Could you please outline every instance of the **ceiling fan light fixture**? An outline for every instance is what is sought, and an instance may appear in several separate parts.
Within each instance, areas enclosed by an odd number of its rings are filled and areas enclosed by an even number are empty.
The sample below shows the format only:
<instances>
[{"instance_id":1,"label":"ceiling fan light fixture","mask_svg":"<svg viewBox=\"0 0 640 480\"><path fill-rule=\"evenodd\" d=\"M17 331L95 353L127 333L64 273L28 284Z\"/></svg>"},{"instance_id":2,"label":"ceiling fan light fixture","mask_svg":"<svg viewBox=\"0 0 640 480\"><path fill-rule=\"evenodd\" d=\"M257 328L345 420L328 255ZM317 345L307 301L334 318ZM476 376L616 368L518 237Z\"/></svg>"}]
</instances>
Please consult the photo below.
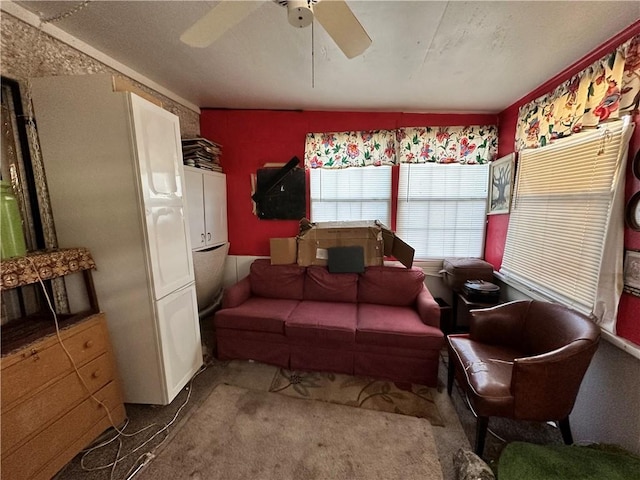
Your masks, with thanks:
<instances>
[{"instance_id":1,"label":"ceiling fan light fixture","mask_svg":"<svg viewBox=\"0 0 640 480\"><path fill-rule=\"evenodd\" d=\"M314 16L311 3L306 0L289 0L287 4L288 16L288 20L291 25L298 28L303 28L308 26L312 23Z\"/></svg>"}]
</instances>

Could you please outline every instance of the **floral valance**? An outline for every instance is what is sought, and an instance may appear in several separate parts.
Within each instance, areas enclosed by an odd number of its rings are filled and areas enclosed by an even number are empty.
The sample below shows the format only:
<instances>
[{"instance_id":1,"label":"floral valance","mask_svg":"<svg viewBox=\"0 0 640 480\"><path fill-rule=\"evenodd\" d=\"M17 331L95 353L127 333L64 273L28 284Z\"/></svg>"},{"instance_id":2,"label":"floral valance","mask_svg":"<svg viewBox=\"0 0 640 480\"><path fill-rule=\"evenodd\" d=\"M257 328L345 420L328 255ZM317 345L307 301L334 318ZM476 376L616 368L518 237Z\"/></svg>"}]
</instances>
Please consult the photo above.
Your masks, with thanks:
<instances>
[{"instance_id":1,"label":"floral valance","mask_svg":"<svg viewBox=\"0 0 640 480\"><path fill-rule=\"evenodd\" d=\"M307 133L305 148L305 168L339 168L387 165L393 165L399 163L443 163L484 164L496 158L498 134L496 126L422 127L407 127L396 130L383 130L355 132L323 133Z\"/></svg>"},{"instance_id":2,"label":"floral valance","mask_svg":"<svg viewBox=\"0 0 640 480\"><path fill-rule=\"evenodd\" d=\"M310 133L306 135L305 150L305 168L339 168L388 165L396 164L396 140L395 131L376 130L374 131L356 131L333 133Z\"/></svg>"},{"instance_id":3,"label":"floral valance","mask_svg":"<svg viewBox=\"0 0 640 480\"><path fill-rule=\"evenodd\" d=\"M399 148L398 157L398 163L443 163L482 164L487 163L495 159L497 151L498 135L497 127L493 125L488 126L420 127L401 128L397 130L397 139Z\"/></svg>"},{"instance_id":4,"label":"floral valance","mask_svg":"<svg viewBox=\"0 0 640 480\"><path fill-rule=\"evenodd\" d=\"M566 137L587 127L593 127L603 122L637 110L640 102L640 34L620 46L615 50L559 86L553 91L525 105L520 108L516 132L516 150L543 146L558 138Z\"/></svg>"}]
</instances>

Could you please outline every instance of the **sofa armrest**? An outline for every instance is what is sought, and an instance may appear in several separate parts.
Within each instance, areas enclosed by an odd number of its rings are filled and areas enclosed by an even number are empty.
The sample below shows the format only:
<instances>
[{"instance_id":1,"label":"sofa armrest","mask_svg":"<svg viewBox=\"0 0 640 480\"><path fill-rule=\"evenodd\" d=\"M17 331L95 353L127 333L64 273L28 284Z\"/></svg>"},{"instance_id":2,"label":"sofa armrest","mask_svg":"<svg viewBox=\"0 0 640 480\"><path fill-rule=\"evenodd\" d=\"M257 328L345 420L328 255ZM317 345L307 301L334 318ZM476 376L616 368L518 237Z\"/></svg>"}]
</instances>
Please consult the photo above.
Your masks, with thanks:
<instances>
[{"instance_id":1,"label":"sofa armrest","mask_svg":"<svg viewBox=\"0 0 640 480\"><path fill-rule=\"evenodd\" d=\"M239 306L250 298L251 294L251 287L249 277L249 275L235 284L225 289L223 295L222 304L222 308L231 308Z\"/></svg>"},{"instance_id":2,"label":"sofa armrest","mask_svg":"<svg viewBox=\"0 0 640 480\"><path fill-rule=\"evenodd\" d=\"M416 299L416 305L419 316L424 324L438 328L440 328L440 308L439 306L426 286L423 286Z\"/></svg>"},{"instance_id":3,"label":"sofa armrest","mask_svg":"<svg viewBox=\"0 0 640 480\"><path fill-rule=\"evenodd\" d=\"M508 346L517 349L521 349L522 339L522 333L524 329L524 321L530 305L530 301L516 301L498 305L497 306L483 309L470 310L470 339L486 344Z\"/></svg>"}]
</instances>

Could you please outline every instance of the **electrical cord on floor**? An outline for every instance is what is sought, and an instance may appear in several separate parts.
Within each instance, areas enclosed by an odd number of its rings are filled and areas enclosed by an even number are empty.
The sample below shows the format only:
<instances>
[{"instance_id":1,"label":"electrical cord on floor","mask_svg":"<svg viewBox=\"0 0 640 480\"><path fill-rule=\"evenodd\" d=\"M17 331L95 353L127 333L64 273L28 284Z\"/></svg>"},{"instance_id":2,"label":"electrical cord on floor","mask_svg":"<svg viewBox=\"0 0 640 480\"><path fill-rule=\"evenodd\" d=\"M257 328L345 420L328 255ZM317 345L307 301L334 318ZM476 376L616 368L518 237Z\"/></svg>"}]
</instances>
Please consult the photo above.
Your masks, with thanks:
<instances>
[{"instance_id":1,"label":"electrical cord on floor","mask_svg":"<svg viewBox=\"0 0 640 480\"><path fill-rule=\"evenodd\" d=\"M86 471L93 471L111 468L110 479L113 480L117 464L145 446L161 433L166 431L176 420L179 414L189 401L191 394L193 380L207 368L205 364L194 374L186 388L188 392L187 397L170 421L163 426L147 440L125 455L121 457L122 441L120 437L133 437L155 426L160 426L155 423L150 424L133 433L124 433L130 419L126 419L122 428L115 424L110 410L104 402L97 398L91 390L82 376L75 361L65 345L61 336L58 317L38 269L32 259L26 256L31 265L41 286L54 321L57 339L82 385L92 400L105 410L110 423L116 434L110 439L97 444L84 450L81 459L81 468ZM115 460L107 465L89 468L85 467L84 462L86 456L92 452L108 445L117 439L119 444ZM168 437L168 433L153 450L140 455L125 476L126 480L131 479L155 457L153 453ZM144 457L144 461L139 465L135 465Z\"/></svg>"},{"instance_id":2,"label":"electrical cord on floor","mask_svg":"<svg viewBox=\"0 0 640 480\"><path fill-rule=\"evenodd\" d=\"M187 391L187 397L177 410L171 420L164 425L148 439L123 456L117 455L115 460L109 464L92 467L85 466L85 459L89 454L98 449L104 447L122 436L132 437L154 426L160 426L155 423L145 427L132 434L128 434L119 432L111 439L89 448L85 450L81 459L81 466L84 471L96 471L111 468L113 472L117 464L140 450L147 445L160 434L167 431L175 422L181 412L188 403L191 396L193 380L207 368L203 365L196 373L185 388ZM138 473L142 468L148 464L151 459L155 457L154 452L168 439L168 433L153 449L140 455L135 461L134 464L127 473L125 477L128 480ZM137 465L141 459L144 459L143 464ZM131 473L135 468L135 472Z\"/></svg>"}]
</instances>

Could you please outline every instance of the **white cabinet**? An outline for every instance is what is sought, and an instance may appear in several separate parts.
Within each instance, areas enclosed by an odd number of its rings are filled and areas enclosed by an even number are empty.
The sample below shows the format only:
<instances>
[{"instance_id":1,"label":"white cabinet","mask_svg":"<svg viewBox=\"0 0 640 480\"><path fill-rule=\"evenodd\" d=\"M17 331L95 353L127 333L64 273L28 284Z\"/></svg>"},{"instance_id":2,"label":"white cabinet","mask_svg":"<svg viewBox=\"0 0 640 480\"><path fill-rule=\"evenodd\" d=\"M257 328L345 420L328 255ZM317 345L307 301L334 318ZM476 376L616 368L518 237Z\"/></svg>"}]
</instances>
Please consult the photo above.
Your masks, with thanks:
<instances>
[{"instance_id":1,"label":"white cabinet","mask_svg":"<svg viewBox=\"0 0 640 480\"><path fill-rule=\"evenodd\" d=\"M177 116L129 92L114 92L110 75L82 75L66 77L33 78L32 96L58 241L61 247L84 246L92 252L97 268L93 277L100 308L105 312L127 403L168 404L202 365L202 356L188 221L188 207L183 197L185 189L179 122Z\"/></svg>"},{"instance_id":2,"label":"white cabinet","mask_svg":"<svg viewBox=\"0 0 640 480\"><path fill-rule=\"evenodd\" d=\"M221 173L208 171L192 167L184 167L185 174L186 194L189 216L190 236L192 248L196 250L217 246L227 242L228 238L227 228L226 189L226 176Z\"/></svg>"},{"instance_id":3,"label":"white cabinet","mask_svg":"<svg viewBox=\"0 0 640 480\"><path fill-rule=\"evenodd\" d=\"M200 334L199 323L190 320L198 315L195 290L195 285L192 284L165 297L157 302L157 310L160 340L163 352L162 360L166 378L166 384L169 398L174 398L190 379L194 372L198 370L202 364L202 353L200 348L195 349L191 346L200 344Z\"/></svg>"}]
</instances>

